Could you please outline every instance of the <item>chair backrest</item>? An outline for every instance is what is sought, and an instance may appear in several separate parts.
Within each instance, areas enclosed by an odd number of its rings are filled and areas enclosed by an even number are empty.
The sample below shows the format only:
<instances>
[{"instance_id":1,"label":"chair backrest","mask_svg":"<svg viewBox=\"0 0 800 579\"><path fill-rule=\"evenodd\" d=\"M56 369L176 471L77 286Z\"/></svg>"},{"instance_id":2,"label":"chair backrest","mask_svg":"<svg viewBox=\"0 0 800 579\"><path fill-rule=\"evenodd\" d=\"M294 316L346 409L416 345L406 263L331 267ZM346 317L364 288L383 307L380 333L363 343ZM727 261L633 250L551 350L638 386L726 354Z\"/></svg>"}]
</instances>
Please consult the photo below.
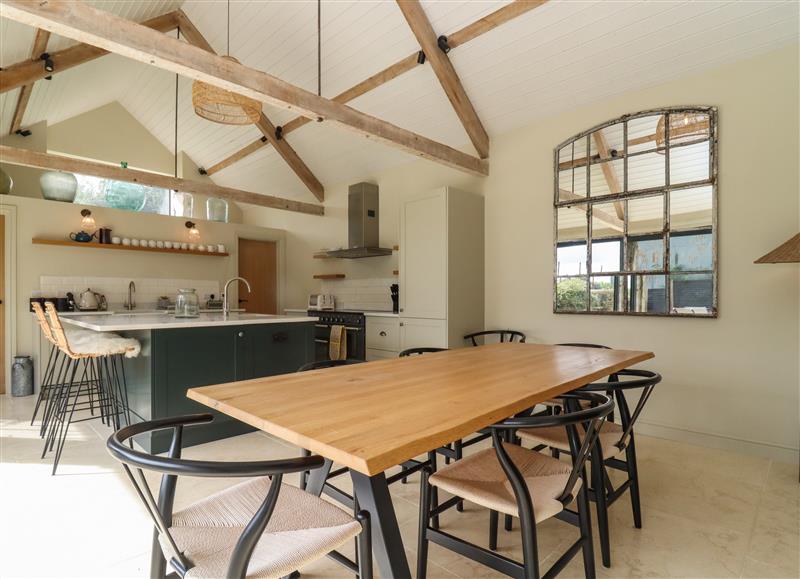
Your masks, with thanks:
<instances>
[{"instance_id":1,"label":"chair backrest","mask_svg":"<svg viewBox=\"0 0 800 579\"><path fill-rule=\"evenodd\" d=\"M247 462L218 462L181 459L183 427L213 422L212 414L198 414L147 421L124 427L113 434L107 441L107 447L111 455L120 462L151 517L159 534L168 546L170 564L183 577L193 564L182 554L170 532L172 514L177 477L181 475L197 477L257 477L270 476L272 481L267 495L240 537L232 554L226 577L244 577L252 552L268 523L276 503L284 474L300 472L321 467L325 459L316 455L278 460ZM155 455L133 449L132 439L139 434L173 428L173 435L167 457ZM158 499L154 498L144 474L144 469L162 473L162 477Z\"/></svg>"},{"instance_id":2,"label":"chair backrest","mask_svg":"<svg viewBox=\"0 0 800 579\"><path fill-rule=\"evenodd\" d=\"M562 346L583 347L588 348L607 349L611 349L610 347L603 345L588 343L560 343L556 346Z\"/></svg>"},{"instance_id":3,"label":"chair backrest","mask_svg":"<svg viewBox=\"0 0 800 579\"><path fill-rule=\"evenodd\" d=\"M53 344L56 345L56 341L49 323L46 317L43 309L41 303L37 302L31 302L31 306L41 330L46 339Z\"/></svg>"},{"instance_id":4,"label":"chair backrest","mask_svg":"<svg viewBox=\"0 0 800 579\"><path fill-rule=\"evenodd\" d=\"M325 360L310 362L300 367L296 372L302 372L314 370L349 365L362 363L365 361L354 359L344 359L342 360Z\"/></svg>"},{"instance_id":5,"label":"chair backrest","mask_svg":"<svg viewBox=\"0 0 800 579\"><path fill-rule=\"evenodd\" d=\"M614 408L614 401L606 395L596 392L587 392L575 391L558 397L564 402L565 410L562 414L523 416L513 417L491 426L494 447L500 463L510 482L516 498L521 520L526 519L529 525L533 525L534 515L532 500L523 476L509 456L504 446L505 434L511 434L518 429L524 429L548 427L565 427L567 431L573 467L562 493L556 498L565 505L571 501L578 478L584 476L584 466L604 421ZM580 402L589 402L588 406L582 407Z\"/></svg>"},{"instance_id":6,"label":"chair backrest","mask_svg":"<svg viewBox=\"0 0 800 579\"><path fill-rule=\"evenodd\" d=\"M72 351L65 331L63 327L58 313L53 303L48 300L45 304L45 309L54 340L54 342L65 354L71 358L76 359L82 357Z\"/></svg>"},{"instance_id":7,"label":"chair backrest","mask_svg":"<svg viewBox=\"0 0 800 579\"><path fill-rule=\"evenodd\" d=\"M414 348L410 348L402 351L398 354L398 357L405 357L424 354L429 353L433 353L447 350L447 348L427 347L418 347Z\"/></svg>"},{"instance_id":8,"label":"chair backrest","mask_svg":"<svg viewBox=\"0 0 800 579\"><path fill-rule=\"evenodd\" d=\"M624 369L613 374L608 382L588 384L577 391L590 392L603 392L615 398L622 423L622 432L620 438L615 444L620 450L624 450L628 445L633 433L633 426L640 415L654 388L662 379L661 375L653 371L638 369ZM626 390L642 389L641 395L632 413L630 410L625 395Z\"/></svg>"},{"instance_id":9,"label":"chair backrest","mask_svg":"<svg viewBox=\"0 0 800 579\"><path fill-rule=\"evenodd\" d=\"M526 343L526 336L523 332L515 330L503 329L501 330L489 330L481 331L465 335L463 340L470 340L473 346L478 346L477 338L488 336L499 336L499 343L509 342Z\"/></svg>"}]
</instances>

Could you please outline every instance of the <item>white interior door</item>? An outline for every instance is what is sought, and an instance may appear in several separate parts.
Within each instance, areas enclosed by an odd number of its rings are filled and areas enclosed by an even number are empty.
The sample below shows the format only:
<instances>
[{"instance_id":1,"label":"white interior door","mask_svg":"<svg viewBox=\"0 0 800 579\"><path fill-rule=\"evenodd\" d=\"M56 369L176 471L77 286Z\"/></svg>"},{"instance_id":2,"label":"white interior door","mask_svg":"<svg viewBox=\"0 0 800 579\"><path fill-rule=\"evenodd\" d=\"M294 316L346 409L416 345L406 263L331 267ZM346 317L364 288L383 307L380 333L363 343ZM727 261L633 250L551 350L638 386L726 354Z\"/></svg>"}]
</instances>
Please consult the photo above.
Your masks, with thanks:
<instances>
[{"instance_id":1,"label":"white interior door","mask_svg":"<svg viewBox=\"0 0 800 579\"><path fill-rule=\"evenodd\" d=\"M425 196L407 201L403 205L401 212L401 237L400 310L403 317L445 319L447 314L447 215L446 194L444 189Z\"/></svg>"}]
</instances>

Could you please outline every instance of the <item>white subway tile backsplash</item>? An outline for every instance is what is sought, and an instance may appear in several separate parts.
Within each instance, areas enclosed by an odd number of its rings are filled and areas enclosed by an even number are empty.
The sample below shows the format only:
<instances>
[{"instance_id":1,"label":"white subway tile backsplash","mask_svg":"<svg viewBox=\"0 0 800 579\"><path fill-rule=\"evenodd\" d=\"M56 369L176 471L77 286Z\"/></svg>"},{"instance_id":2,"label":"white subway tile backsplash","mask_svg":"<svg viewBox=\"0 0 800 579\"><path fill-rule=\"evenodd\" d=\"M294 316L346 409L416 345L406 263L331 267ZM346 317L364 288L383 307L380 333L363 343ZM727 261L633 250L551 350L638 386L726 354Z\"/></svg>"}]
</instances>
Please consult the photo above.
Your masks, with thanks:
<instances>
[{"instance_id":1,"label":"white subway tile backsplash","mask_svg":"<svg viewBox=\"0 0 800 579\"><path fill-rule=\"evenodd\" d=\"M334 294L337 308L346 309L382 310L388 311L392 309L392 304L389 285L399 282L396 277L390 278L379 278L347 279L339 281L323 281L321 285L321 292L327 294Z\"/></svg>"},{"instance_id":2,"label":"white subway tile backsplash","mask_svg":"<svg viewBox=\"0 0 800 579\"><path fill-rule=\"evenodd\" d=\"M173 301L179 288L195 288L202 303L209 295L213 294L218 297L220 293L220 285L218 280L200 280L157 278L138 278L63 276L40 276L40 293L42 297L65 297L67 292L73 292L78 297L79 293L89 288L94 291L105 295L109 305L109 309L119 309L127 298L128 286L132 280L136 286L136 301L138 309L150 309L155 307L160 296L168 296Z\"/></svg>"}]
</instances>

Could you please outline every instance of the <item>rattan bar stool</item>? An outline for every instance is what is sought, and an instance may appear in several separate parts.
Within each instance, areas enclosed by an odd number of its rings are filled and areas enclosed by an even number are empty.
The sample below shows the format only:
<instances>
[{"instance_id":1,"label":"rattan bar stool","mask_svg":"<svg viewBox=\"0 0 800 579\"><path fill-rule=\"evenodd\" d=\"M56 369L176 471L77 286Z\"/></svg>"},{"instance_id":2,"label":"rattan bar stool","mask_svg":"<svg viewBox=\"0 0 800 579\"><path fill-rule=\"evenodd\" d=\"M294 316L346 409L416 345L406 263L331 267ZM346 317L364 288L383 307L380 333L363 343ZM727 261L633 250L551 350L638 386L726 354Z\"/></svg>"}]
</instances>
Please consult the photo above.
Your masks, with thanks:
<instances>
[{"instance_id":1,"label":"rattan bar stool","mask_svg":"<svg viewBox=\"0 0 800 579\"><path fill-rule=\"evenodd\" d=\"M41 303L32 301L31 306L40 329L45 339L50 345L50 349L46 366L40 382L40 387L30 423L33 426L39 411L41 405L50 399L57 375L60 377L66 358L58 347L54 337L49 323L46 318ZM43 436L46 429L46 421L42 420L40 431L40 436Z\"/></svg>"},{"instance_id":2,"label":"rattan bar stool","mask_svg":"<svg viewBox=\"0 0 800 579\"><path fill-rule=\"evenodd\" d=\"M45 309L54 341L66 361L65 367L49 398L44 420L48 421L42 458L50 451L55 450L52 474L56 473L71 423L100 418L104 422L119 429L122 417L127 425L131 423L124 369L122 357L137 357L141 347L137 340L103 332L66 332L57 311L51 302L45 302ZM100 414L78 419L74 416L76 411L91 409L95 395L99 401Z\"/></svg>"}]
</instances>

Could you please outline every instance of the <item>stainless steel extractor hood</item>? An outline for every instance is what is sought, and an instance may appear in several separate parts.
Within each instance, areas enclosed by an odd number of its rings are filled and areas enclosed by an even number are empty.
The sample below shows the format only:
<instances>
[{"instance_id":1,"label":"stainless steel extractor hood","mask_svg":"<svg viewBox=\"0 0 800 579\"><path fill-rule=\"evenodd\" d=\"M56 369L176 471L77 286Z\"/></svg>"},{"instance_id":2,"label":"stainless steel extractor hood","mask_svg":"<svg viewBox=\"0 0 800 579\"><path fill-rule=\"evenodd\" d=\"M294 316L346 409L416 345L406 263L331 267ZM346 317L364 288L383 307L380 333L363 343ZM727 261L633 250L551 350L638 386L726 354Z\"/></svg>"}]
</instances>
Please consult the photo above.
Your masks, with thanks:
<instances>
[{"instance_id":1,"label":"stainless steel extractor hood","mask_svg":"<svg viewBox=\"0 0 800 579\"><path fill-rule=\"evenodd\" d=\"M391 255L393 250L379 247L379 201L378 186L370 183L360 183L349 186L348 209L348 249L327 251L328 257L352 259Z\"/></svg>"}]
</instances>

